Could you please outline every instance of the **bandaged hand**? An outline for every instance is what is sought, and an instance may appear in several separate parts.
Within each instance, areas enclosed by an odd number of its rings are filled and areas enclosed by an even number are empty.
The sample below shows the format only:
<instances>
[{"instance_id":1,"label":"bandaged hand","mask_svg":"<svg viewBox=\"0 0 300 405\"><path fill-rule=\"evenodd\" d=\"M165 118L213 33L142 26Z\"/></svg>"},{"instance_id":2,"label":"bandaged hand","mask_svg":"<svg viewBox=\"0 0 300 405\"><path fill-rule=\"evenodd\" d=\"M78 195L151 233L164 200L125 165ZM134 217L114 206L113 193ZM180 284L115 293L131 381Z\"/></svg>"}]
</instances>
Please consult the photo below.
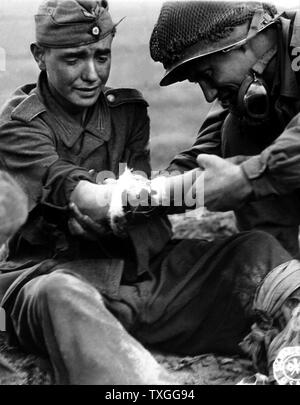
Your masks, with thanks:
<instances>
[{"instance_id":1,"label":"bandaged hand","mask_svg":"<svg viewBox=\"0 0 300 405\"><path fill-rule=\"evenodd\" d=\"M109 222L109 215L108 213L111 201L112 193L116 183L111 182L107 184L97 184L81 180L71 195L69 207L70 212L69 227L71 234L85 238L94 240L111 232L111 228Z\"/></svg>"},{"instance_id":2,"label":"bandaged hand","mask_svg":"<svg viewBox=\"0 0 300 405\"><path fill-rule=\"evenodd\" d=\"M252 186L243 171L240 165L213 155L202 154L198 156L197 161L198 165L204 170L204 201L207 208L212 211L225 211L234 210L239 208L250 199L253 191Z\"/></svg>"},{"instance_id":3,"label":"bandaged hand","mask_svg":"<svg viewBox=\"0 0 300 405\"><path fill-rule=\"evenodd\" d=\"M159 176L152 180L150 180L143 176L135 173L127 169L119 178L112 193L111 201L108 213L109 220L114 233L121 233L129 222L134 222L135 218L146 218L155 215L160 215L162 212L161 208L180 207L183 209L189 209L203 206L203 190L201 178L203 173L199 168L185 173L174 176Z\"/></svg>"},{"instance_id":4,"label":"bandaged hand","mask_svg":"<svg viewBox=\"0 0 300 405\"><path fill-rule=\"evenodd\" d=\"M80 182L72 194L70 209L72 214L69 223L69 227L72 234L94 238L97 234L101 236L110 231L119 236L126 237L128 224L134 222L137 216L146 218L161 212L158 208L163 207L169 208L173 206L187 208L193 208L198 205L202 205L202 199L197 199L198 194L201 198L203 194L201 179L201 170L198 169L174 176L160 176L151 180L126 168L124 173L115 181L111 181L99 185L84 181Z\"/></svg>"},{"instance_id":5,"label":"bandaged hand","mask_svg":"<svg viewBox=\"0 0 300 405\"><path fill-rule=\"evenodd\" d=\"M80 237L84 239L92 241L96 241L100 238L108 235L112 233L112 231L109 225L108 221L104 220L97 222L87 215L83 214L82 213L74 202L69 204L70 216L68 223L69 230L72 235Z\"/></svg>"}]
</instances>

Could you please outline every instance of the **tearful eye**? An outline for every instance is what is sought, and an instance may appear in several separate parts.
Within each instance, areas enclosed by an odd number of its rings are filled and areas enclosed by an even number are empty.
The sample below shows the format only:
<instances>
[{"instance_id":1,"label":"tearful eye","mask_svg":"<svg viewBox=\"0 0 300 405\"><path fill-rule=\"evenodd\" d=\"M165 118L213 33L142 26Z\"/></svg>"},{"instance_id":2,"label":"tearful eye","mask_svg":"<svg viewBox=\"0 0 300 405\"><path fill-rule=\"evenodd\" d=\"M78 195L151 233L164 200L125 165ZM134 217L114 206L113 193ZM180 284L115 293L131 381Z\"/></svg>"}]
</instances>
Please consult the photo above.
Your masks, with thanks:
<instances>
[{"instance_id":1,"label":"tearful eye","mask_svg":"<svg viewBox=\"0 0 300 405\"><path fill-rule=\"evenodd\" d=\"M299 304L300 300L299 302L299 298L289 298L286 303L289 308L292 309L296 308Z\"/></svg>"},{"instance_id":2,"label":"tearful eye","mask_svg":"<svg viewBox=\"0 0 300 405\"><path fill-rule=\"evenodd\" d=\"M78 59L67 59L65 60L66 64L71 65L75 65L77 63Z\"/></svg>"},{"instance_id":3,"label":"tearful eye","mask_svg":"<svg viewBox=\"0 0 300 405\"><path fill-rule=\"evenodd\" d=\"M106 56L100 55L96 57L97 62L100 63L106 63L108 60L109 59L108 56Z\"/></svg>"}]
</instances>

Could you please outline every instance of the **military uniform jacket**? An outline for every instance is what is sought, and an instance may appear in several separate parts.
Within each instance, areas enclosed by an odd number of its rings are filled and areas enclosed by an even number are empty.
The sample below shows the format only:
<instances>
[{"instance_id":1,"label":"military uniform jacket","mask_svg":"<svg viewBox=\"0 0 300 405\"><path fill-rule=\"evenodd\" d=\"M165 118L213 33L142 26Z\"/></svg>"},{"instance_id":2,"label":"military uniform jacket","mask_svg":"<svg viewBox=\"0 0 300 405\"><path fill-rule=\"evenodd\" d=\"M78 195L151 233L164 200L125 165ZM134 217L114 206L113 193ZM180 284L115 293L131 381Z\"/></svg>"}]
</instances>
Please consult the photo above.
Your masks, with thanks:
<instances>
[{"instance_id":1,"label":"military uniform jacket","mask_svg":"<svg viewBox=\"0 0 300 405\"><path fill-rule=\"evenodd\" d=\"M11 240L8 261L1 264L0 269L4 275L15 269L15 275L22 275L25 269L30 272L41 264L48 260L46 267L52 267L61 261L70 262L77 261L78 268L98 266L92 261L101 258L109 259L106 263L107 271L103 271L104 284L115 285L117 280L112 277L113 271L109 268L119 269L121 265L112 259L126 257L130 262L134 262L135 273L127 276L134 279L141 273L148 270L148 264L151 257L161 250L171 237L171 231L168 221L160 217L143 224L138 224L130 231L128 240L121 240L112 236L103 239L97 244L87 243L69 234L67 223L69 218L68 205L70 195L80 180L96 182L97 173L107 170L119 175L119 164L126 164L131 168L150 174L150 166L148 145L149 139L149 121L146 102L137 90L127 89L106 89L101 95L98 101L88 112L83 125L78 124L58 103L49 91L46 78L42 72L37 85L28 85L18 89L5 106L0 116L0 154L4 159L9 172L16 178L26 191L29 199L29 218L18 234ZM11 273L8 282L2 281L0 275L0 295L4 293L11 280ZM92 260L84 265L79 260ZM116 277L121 278L120 271L116 270ZM109 280L105 279L105 275L109 274Z\"/></svg>"},{"instance_id":2,"label":"military uniform jacket","mask_svg":"<svg viewBox=\"0 0 300 405\"><path fill-rule=\"evenodd\" d=\"M298 235L298 226L300 218L300 97L300 13L291 12L280 17L278 27L278 45L276 74L270 96L273 107L273 115L271 121L266 125L252 127L242 123L218 103L214 104L199 132L197 139L192 148L176 156L168 170L188 170L198 167L196 159L200 153L215 154L225 158L240 156L237 160L241 165L253 188L253 201L236 211L240 229L247 230L255 228L269 230L277 236L285 228L287 238L293 226ZM272 232L277 226L282 230Z\"/></svg>"}]
</instances>

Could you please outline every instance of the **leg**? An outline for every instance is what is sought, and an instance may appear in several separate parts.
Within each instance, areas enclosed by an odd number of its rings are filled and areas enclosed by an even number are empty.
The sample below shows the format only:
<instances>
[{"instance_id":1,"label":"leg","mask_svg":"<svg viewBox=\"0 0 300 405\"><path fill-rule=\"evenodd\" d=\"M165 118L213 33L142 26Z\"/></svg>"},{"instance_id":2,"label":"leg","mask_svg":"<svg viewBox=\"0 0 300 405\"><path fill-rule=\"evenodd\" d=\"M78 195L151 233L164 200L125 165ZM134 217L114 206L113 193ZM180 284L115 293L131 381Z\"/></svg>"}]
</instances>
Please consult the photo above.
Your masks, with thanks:
<instances>
[{"instance_id":1,"label":"leg","mask_svg":"<svg viewBox=\"0 0 300 405\"><path fill-rule=\"evenodd\" d=\"M57 383L66 384L170 384L167 374L158 364L148 351L132 338L106 308L103 299L95 288L81 279L69 273L60 270L47 275L38 277L27 283L20 291L11 313L11 318L15 333L21 345L28 350L49 355L53 366Z\"/></svg>"},{"instance_id":2,"label":"leg","mask_svg":"<svg viewBox=\"0 0 300 405\"><path fill-rule=\"evenodd\" d=\"M238 345L248 332L253 320L252 302L257 287L267 273L276 266L290 260L290 256L273 237L262 232L246 232L221 240L210 243L194 240L181 241L167 256L160 264L161 274L158 279L157 286L149 302L139 329L135 332L139 339L146 344L153 345L161 349L185 355L195 355L200 353L215 352L230 354L241 353Z\"/></svg>"}]
</instances>

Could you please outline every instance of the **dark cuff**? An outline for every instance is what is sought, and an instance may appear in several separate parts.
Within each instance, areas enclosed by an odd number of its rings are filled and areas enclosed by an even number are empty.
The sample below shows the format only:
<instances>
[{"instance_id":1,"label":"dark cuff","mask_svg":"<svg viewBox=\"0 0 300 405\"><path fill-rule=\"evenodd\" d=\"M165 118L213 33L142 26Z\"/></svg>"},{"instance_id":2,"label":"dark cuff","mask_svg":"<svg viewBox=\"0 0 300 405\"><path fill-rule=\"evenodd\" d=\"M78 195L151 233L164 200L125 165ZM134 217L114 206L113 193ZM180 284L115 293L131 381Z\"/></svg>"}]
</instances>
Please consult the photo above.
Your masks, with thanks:
<instances>
[{"instance_id":1,"label":"dark cuff","mask_svg":"<svg viewBox=\"0 0 300 405\"><path fill-rule=\"evenodd\" d=\"M257 155L247 160L240 165L244 173L250 182L252 186L254 195L254 199L258 200L259 199L272 195L277 195L279 194L275 187L274 187L268 174L267 163L262 160L261 155Z\"/></svg>"},{"instance_id":2,"label":"dark cuff","mask_svg":"<svg viewBox=\"0 0 300 405\"><path fill-rule=\"evenodd\" d=\"M88 170L75 166L71 167L70 167L60 171L59 176L55 175L51 177L51 172L50 172L46 183L43 189L42 202L44 205L61 210L66 210L70 201L70 197L72 193L80 181L85 180L94 183L93 175L88 172Z\"/></svg>"}]
</instances>

